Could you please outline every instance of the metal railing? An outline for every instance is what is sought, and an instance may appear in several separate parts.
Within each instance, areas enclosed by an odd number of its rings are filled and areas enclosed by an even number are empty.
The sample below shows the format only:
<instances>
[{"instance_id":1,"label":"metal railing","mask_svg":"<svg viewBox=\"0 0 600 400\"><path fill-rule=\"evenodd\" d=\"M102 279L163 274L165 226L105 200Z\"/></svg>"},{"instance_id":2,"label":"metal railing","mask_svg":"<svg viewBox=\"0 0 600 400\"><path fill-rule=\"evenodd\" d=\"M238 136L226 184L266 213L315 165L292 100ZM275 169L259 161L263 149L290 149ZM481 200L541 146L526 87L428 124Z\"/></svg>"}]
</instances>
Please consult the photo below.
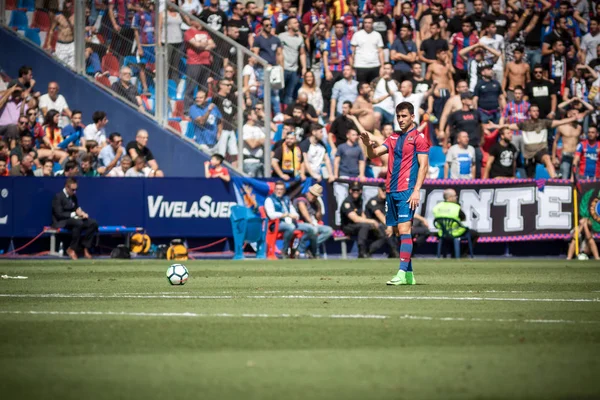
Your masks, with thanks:
<instances>
[{"instance_id":1,"label":"metal railing","mask_svg":"<svg viewBox=\"0 0 600 400\"><path fill-rule=\"evenodd\" d=\"M53 10L35 9L35 2L18 0L16 10L6 10L6 0L0 0L0 24L16 29L25 38L43 47L58 60L79 74L94 82L152 118L161 126L179 134L183 139L194 142L202 150L212 153L224 149L230 153L238 153L237 158L231 158L239 172L243 172L245 144L243 138L244 111L247 107L244 95L244 68L252 57L256 67L264 69L264 81L253 97L252 106L257 101L263 102L265 111L263 128L265 133L263 168L265 177L271 176L271 100L270 67L267 62L234 40L237 28L224 29L224 33L215 30L196 17L170 2L157 1L158 7L151 1L142 1L137 9L131 9L123 15L111 7L99 8L93 0L65 0L60 15ZM230 137L226 144L210 142L206 136L194 134L205 130L198 128L198 121L190 120L190 108L196 101L194 97L198 90L206 91L220 107L224 129ZM213 45L198 47L204 51L204 62L200 64L187 63L192 39L196 45L205 40ZM135 100L115 91L121 81L135 86L138 96ZM185 34L190 28L201 32L188 41ZM228 79L234 84L230 89L219 83ZM233 73L224 74L224 66L233 67ZM225 95L215 100L220 88ZM23 12L23 4L31 8ZM72 43L64 43L70 39Z\"/></svg>"}]
</instances>

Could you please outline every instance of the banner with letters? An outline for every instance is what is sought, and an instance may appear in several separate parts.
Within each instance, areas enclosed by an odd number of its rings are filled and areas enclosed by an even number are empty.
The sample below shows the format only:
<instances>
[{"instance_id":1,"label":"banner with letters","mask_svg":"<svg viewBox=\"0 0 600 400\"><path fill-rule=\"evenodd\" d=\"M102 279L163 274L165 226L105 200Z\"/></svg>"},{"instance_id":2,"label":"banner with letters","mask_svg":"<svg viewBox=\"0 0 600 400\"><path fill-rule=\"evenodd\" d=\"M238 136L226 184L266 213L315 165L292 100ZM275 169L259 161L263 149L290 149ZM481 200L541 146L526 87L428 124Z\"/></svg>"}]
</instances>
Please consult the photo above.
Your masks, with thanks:
<instances>
[{"instance_id":1,"label":"banner with letters","mask_svg":"<svg viewBox=\"0 0 600 400\"><path fill-rule=\"evenodd\" d=\"M252 197L260 206L274 185L266 180L244 179L226 183L219 179L191 178L140 179L132 178L78 178L79 188L77 194L80 206L102 225L118 225L145 228L149 235L156 237L195 237L218 238L231 236L230 209L233 204L246 204L244 196ZM432 226L432 209L442 199L444 189L451 187L457 191L462 208L467 217L465 224L480 233L483 241L493 242L556 239L568 238L573 224L573 186L569 181L498 180L461 181L435 180L426 182L421 191L421 201L417 212L425 217ZM0 180L0 237L34 237L52 223L51 205L54 195L64 187L65 178L32 178L6 177ZM596 232L600 231L600 181L581 181L579 200L581 217L590 218ZM332 191L327 185L323 200L326 205L326 221L332 219L334 214L329 204L334 204ZM312 182L293 182L288 185L290 194L304 193ZM365 185L379 185L379 180L369 179Z\"/></svg>"}]
</instances>

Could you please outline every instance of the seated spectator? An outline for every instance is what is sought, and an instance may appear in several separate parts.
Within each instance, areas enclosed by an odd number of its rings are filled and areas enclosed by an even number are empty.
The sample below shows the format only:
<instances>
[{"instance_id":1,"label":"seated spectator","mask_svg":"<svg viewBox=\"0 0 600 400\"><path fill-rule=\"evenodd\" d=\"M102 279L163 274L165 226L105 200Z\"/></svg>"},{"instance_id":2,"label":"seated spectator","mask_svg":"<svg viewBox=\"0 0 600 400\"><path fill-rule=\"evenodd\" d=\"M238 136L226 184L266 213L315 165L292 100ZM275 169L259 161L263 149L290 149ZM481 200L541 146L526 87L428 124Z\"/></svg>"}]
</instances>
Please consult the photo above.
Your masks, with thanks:
<instances>
[{"instance_id":1,"label":"seated spectator","mask_svg":"<svg viewBox=\"0 0 600 400\"><path fill-rule=\"evenodd\" d=\"M34 176L32 168L34 159L31 154L25 154L18 165L12 166L10 174L12 176Z\"/></svg>"},{"instance_id":2,"label":"seated spectator","mask_svg":"<svg viewBox=\"0 0 600 400\"><path fill-rule=\"evenodd\" d=\"M516 178L516 163L518 150L516 148L512 143L513 131L507 128L501 128L499 132L499 141L493 145L489 152L487 161L483 175L483 179L497 179Z\"/></svg>"},{"instance_id":3,"label":"seated spectator","mask_svg":"<svg viewBox=\"0 0 600 400\"><path fill-rule=\"evenodd\" d=\"M34 176L39 177L50 177L54 176L53 168L54 166L54 162L50 159L42 159L41 161L40 159L41 168L37 168L34 172Z\"/></svg>"},{"instance_id":4,"label":"seated spectator","mask_svg":"<svg viewBox=\"0 0 600 400\"><path fill-rule=\"evenodd\" d=\"M589 256L593 256L594 260L600 260L600 257L597 246L595 242L594 235L590 221L583 217L580 221L578 226L579 230L579 246L580 254L585 254ZM572 239L569 245L567 256L567 260L573 259L574 256L579 256L575 254L575 241L574 228L571 232Z\"/></svg>"},{"instance_id":5,"label":"seated spectator","mask_svg":"<svg viewBox=\"0 0 600 400\"><path fill-rule=\"evenodd\" d=\"M137 157L133 162L133 166L125 172L125 177L129 177L144 178L146 177L144 170L146 166L146 162L145 164L143 157Z\"/></svg>"},{"instance_id":6,"label":"seated spectator","mask_svg":"<svg viewBox=\"0 0 600 400\"><path fill-rule=\"evenodd\" d=\"M43 137L43 130L42 125L37 121L38 109L36 108L31 108L27 111L26 115L28 122L27 126L28 134L34 138L34 141L37 141Z\"/></svg>"},{"instance_id":7,"label":"seated spectator","mask_svg":"<svg viewBox=\"0 0 600 400\"><path fill-rule=\"evenodd\" d=\"M245 111L246 124L243 127L243 138L244 142L243 155L243 170L251 177L263 177L264 163L264 144L266 137L263 129L259 126L257 126L258 118L256 112L250 108Z\"/></svg>"},{"instance_id":8,"label":"seated spectator","mask_svg":"<svg viewBox=\"0 0 600 400\"><path fill-rule=\"evenodd\" d=\"M342 178L358 178L361 180L365 180L365 172L366 164L364 154L362 149L358 143L358 132L354 129L350 129L347 134L347 141L338 146L338 150L335 156L333 172L335 179ZM334 189L337 205L337 209L339 210L348 193L348 183L334 182ZM336 222L339 222L339 213L336 217ZM361 191L362 194L362 186Z\"/></svg>"},{"instance_id":9,"label":"seated spectator","mask_svg":"<svg viewBox=\"0 0 600 400\"><path fill-rule=\"evenodd\" d=\"M210 161L205 161L204 165L205 167L205 176L208 178L219 178L228 183L231 179L228 169L222 165L224 160L223 156L217 153L217 154L212 155Z\"/></svg>"},{"instance_id":10,"label":"seated spectator","mask_svg":"<svg viewBox=\"0 0 600 400\"><path fill-rule=\"evenodd\" d=\"M302 152L300 148L297 144L296 136L290 132L284 139L282 145L275 150L272 156L272 164L273 172L281 179L285 181L292 180L299 176L302 180L305 180L305 175L302 160Z\"/></svg>"},{"instance_id":11,"label":"seated spectator","mask_svg":"<svg viewBox=\"0 0 600 400\"><path fill-rule=\"evenodd\" d=\"M378 227L381 237L385 237L389 248L388 258L392 258L397 259L399 256L398 248L399 246L396 238L393 234L392 227L387 227L386 222L386 201L387 195L385 185L383 184L378 187L377 195L367 201L364 212L366 219L374 220L379 223Z\"/></svg>"},{"instance_id":12,"label":"seated spectator","mask_svg":"<svg viewBox=\"0 0 600 400\"><path fill-rule=\"evenodd\" d=\"M306 119L311 123L318 123L318 117L317 113L315 109L312 105L308 103L308 96L305 91L304 93L299 93L296 101L295 101L286 108L286 111L284 117L284 121L293 117L293 113L296 107L300 107L303 112Z\"/></svg>"},{"instance_id":13,"label":"seated spectator","mask_svg":"<svg viewBox=\"0 0 600 400\"><path fill-rule=\"evenodd\" d=\"M466 219L466 215L461 209L455 189L445 189L443 195L443 201L437 204L433 209L433 215L435 219L440 218L450 218L463 223ZM476 244L479 234L475 231L466 227L455 225L451 231L452 237L461 237L468 231L470 232L473 244L474 246ZM461 247L463 247L463 252L464 254L466 244L461 242ZM439 230L438 233L441 237L443 231Z\"/></svg>"},{"instance_id":14,"label":"seated spectator","mask_svg":"<svg viewBox=\"0 0 600 400\"><path fill-rule=\"evenodd\" d=\"M20 116L25 114L28 108L22 96L23 90L23 84L11 82L7 90L2 93L0 97L0 135L9 145L12 149L16 144L19 138L18 123Z\"/></svg>"},{"instance_id":15,"label":"seated spectator","mask_svg":"<svg viewBox=\"0 0 600 400\"><path fill-rule=\"evenodd\" d=\"M90 140L85 143L86 152L82 157L88 154L91 158L91 167L98 172L99 175L105 175L105 168L100 165L99 159L100 147L95 140Z\"/></svg>"},{"instance_id":16,"label":"seated spectator","mask_svg":"<svg viewBox=\"0 0 600 400\"><path fill-rule=\"evenodd\" d=\"M80 168L78 162L74 160L68 160L64 165L63 170L59 171L54 176L74 177L80 174Z\"/></svg>"},{"instance_id":17,"label":"seated spectator","mask_svg":"<svg viewBox=\"0 0 600 400\"><path fill-rule=\"evenodd\" d=\"M48 86L48 92L40 97L38 106L41 111L43 116L46 117L47 113L51 110L55 110L60 116L64 115L67 119L63 121L59 121L60 128L64 126L68 123L68 117L69 119L72 113L70 109L66 100L63 95L59 94L59 84L56 82L50 82Z\"/></svg>"},{"instance_id":18,"label":"seated spectator","mask_svg":"<svg viewBox=\"0 0 600 400\"><path fill-rule=\"evenodd\" d=\"M2 158L0 158L0 177L4 177L9 176L10 173L7 167L7 163L6 159Z\"/></svg>"},{"instance_id":19,"label":"seated spectator","mask_svg":"<svg viewBox=\"0 0 600 400\"><path fill-rule=\"evenodd\" d=\"M302 151L304 167L306 174L320 183L324 178L331 182L335 180L330 161L325 144L323 142L323 127L318 124L311 124L311 135L300 144L300 148Z\"/></svg>"},{"instance_id":20,"label":"seated spectator","mask_svg":"<svg viewBox=\"0 0 600 400\"><path fill-rule=\"evenodd\" d=\"M85 140L95 140L102 149L106 144L106 133L105 128L109 121L107 116L104 111L97 111L93 113L92 118L93 123L86 126L84 130L84 136Z\"/></svg>"},{"instance_id":21,"label":"seated spectator","mask_svg":"<svg viewBox=\"0 0 600 400\"><path fill-rule=\"evenodd\" d=\"M296 138L299 143L310 135L310 126L311 122L306 116L305 112L304 112L302 107L298 105L294 107L292 111L291 118L286 119L284 123L285 124L291 123L294 127L293 131Z\"/></svg>"},{"instance_id":22,"label":"seated spectator","mask_svg":"<svg viewBox=\"0 0 600 400\"><path fill-rule=\"evenodd\" d=\"M62 135L62 130L59 126L59 113L55 110L49 110L44 119L44 123L42 127L43 132L43 136L41 138L42 142L40 146L41 148L45 148L50 150L61 151L58 146L64 139Z\"/></svg>"},{"instance_id":23,"label":"seated spectator","mask_svg":"<svg viewBox=\"0 0 600 400\"><path fill-rule=\"evenodd\" d=\"M469 136L467 132L462 131L457 134L456 144L450 147L446 155L446 161L444 165L444 178L449 179L474 179L475 175L475 149L469 145Z\"/></svg>"},{"instance_id":24,"label":"seated spectator","mask_svg":"<svg viewBox=\"0 0 600 400\"><path fill-rule=\"evenodd\" d=\"M134 162L139 156L146 162L146 167L144 170L146 177L164 177L164 173L160 169L150 149L146 145L148 141L148 132L142 129L137 132L135 141L131 141L126 147L127 153L130 156Z\"/></svg>"},{"instance_id":25,"label":"seated spectator","mask_svg":"<svg viewBox=\"0 0 600 400\"><path fill-rule=\"evenodd\" d=\"M112 169L120 165L124 156L126 156L127 153L125 149L122 145L123 141L121 136L118 132L114 132L109 135L108 141L109 145L104 147L99 154L99 163L101 167L104 167L104 172L105 174L109 173ZM131 156L130 161L131 163Z\"/></svg>"},{"instance_id":26,"label":"seated spectator","mask_svg":"<svg viewBox=\"0 0 600 400\"><path fill-rule=\"evenodd\" d=\"M84 127L81 123L82 119L82 112L78 110L73 110L71 117L71 123L63 128L61 133L63 137L63 141L58 144L59 149L65 149L68 147L73 146L77 147L80 151L85 151Z\"/></svg>"},{"instance_id":27,"label":"seated spectator","mask_svg":"<svg viewBox=\"0 0 600 400\"><path fill-rule=\"evenodd\" d=\"M362 184L358 182L351 182L349 189L349 195L343 200L339 209L342 231L348 236L358 236L359 258L369 258L371 254L375 252L386 243L387 239L385 234L381 234L379 221L367 218L364 213L363 209L362 188Z\"/></svg>"},{"instance_id":28,"label":"seated spectator","mask_svg":"<svg viewBox=\"0 0 600 400\"><path fill-rule=\"evenodd\" d=\"M92 166L92 164L94 160L93 156L89 154L85 154L81 159L80 166L81 172L81 176L88 177L96 177L100 176L100 175L97 170L95 170Z\"/></svg>"},{"instance_id":29,"label":"seated spectator","mask_svg":"<svg viewBox=\"0 0 600 400\"><path fill-rule=\"evenodd\" d=\"M80 248L81 237L83 232L83 238L82 245L85 258L90 259L92 258L89 252L98 229L98 223L79 207L76 192L78 187L77 182L74 178L70 178L66 181L64 189L56 194L52 202L52 219L54 228L68 228L71 232L71 242L66 251L67 255L73 259L77 259L77 252Z\"/></svg>"},{"instance_id":30,"label":"seated spectator","mask_svg":"<svg viewBox=\"0 0 600 400\"><path fill-rule=\"evenodd\" d=\"M130 157L126 155L121 158L119 165L111 169L106 176L111 177L125 177L126 173L131 167L133 163L132 162L131 157Z\"/></svg>"},{"instance_id":31,"label":"seated spectator","mask_svg":"<svg viewBox=\"0 0 600 400\"><path fill-rule=\"evenodd\" d=\"M347 140L347 132L352 129L356 129L353 122L348 117L353 104L349 101L344 101L341 114L336 117L335 118L330 126L328 136L328 141L331 148L331 156L335 157L337 150L337 146L346 142Z\"/></svg>"},{"instance_id":32,"label":"seated spectator","mask_svg":"<svg viewBox=\"0 0 600 400\"><path fill-rule=\"evenodd\" d=\"M324 209L324 205L321 198L323 193L323 187L317 184L310 187L307 193L303 196L297 197L293 202L294 207L296 208L302 221L312 226L316 239L310 241L310 248L299 248L300 252L305 252L309 258L319 258L319 253L321 245L327 241L333 234L333 229L329 226L325 225L323 219Z\"/></svg>"},{"instance_id":33,"label":"seated spectator","mask_svg":"<svg viewBox=\"0 0 600 400\"><path fill-rule=\"evenodd\" d=\"M37 102L40 97L40 92L36 91L34 92L35 83L37 82L33 78L33 74L31 66L23 66L19 68L18 75L20 76L16 79L11 81L8 86L10 87L12 83L20 84L23 89L22 97L24 101L26 101L29 107L33 107Z\"/></svg>"},{"instance_id":34,"label":"seated spectator","mask_svg":"<svg viewBox=\"0 0 600 400\"><path fill-rule=\"evenodd\" d=\"M0 159L6 160L8 164L10 157L10 151L9 147L5 140L0 139Z\"/></svg>"},{"instance_id":35,"label":"seated spectator","mask_svg":"<svg viewBox=\"0 0 600 400\"><path fill-rule=\"evenodd\" d=\"M264 207L268 220L280 220L279 227L279 232L283 233L283 245L281 253L283 258L288 258L288 251L295 229L304 232L300 241L300 248L306 248L308 241L316 241L316 236L311 224L307 223L298 223L300 217L295 208L286 194L286 184L282 181L275 182L275 188L273 193L265 199ZM299 254L297 251L291 255L295 257Z\"/></svg>"},{"instance_id":36,"label":"seated spectator","mask_svg":"<svg viewBox=\"0 0 600 400\"><path fill-rule=\"evenodd\" d=\"M598 128L592 125L588 127L587 139L578 144L573 162L575 173L579 179L594 178L600 178L600 162L598 162Z\"/></svg>"},{"instance_id":37,"label":"seated spectator","mask_svg":"<svg viewBox=\"0 0 600 400\"><path fill-rule=\"evenodd\" d=\"M122 67L120 71L119 81L113 83L111 87L114 92L120 96L124 98L131 103L137 106L139 110L143 112L144 108L141 97L140 97L136 86L131 83L132 72L130 68L126 67Z\"/></svg>"},{"instance_id":38,"label":"seated spectator","mask_svg":"<svg viewBox=\"0 0 600 400\"><path fill-rule=\"evenodd\" d=\"M19 138L25 135L25 136L29 136L33 138L29 129L29 121L26 115L21 115L23 116L20 116L18 121L17 128L18 136Z\"/></svg>"},{"instance_id":39,"label":"seated spectator","mask_svg":"<svg viewBox=\"0 0 600 400\"><path fill-rule=\"evenodd\" d=\"M32 138L28 135L25 135L20 138L19 144L12 149L10 153L10 162L12 167L18 166L21 161L25 155L31 155L33 161L35 162L38 158L38 154L36 150L33 146Z\"/></svg>"},{"instance_id":40,"label":"seated spectator","mask_svg":"<svg viewBox=\"0 0 600 400\"><path fill-rule=\"evenodd\" d=\"M223 154L218 150L224 146L219 146L223 126L222 119L222 115L218 107L213 103L208 101L205 90L198 90L196 97L195 103L190 109L190 117L195 126L194 135L195 140L200 146L202 150L210 154L216 153Z\"/></svg>"}]
</instances>

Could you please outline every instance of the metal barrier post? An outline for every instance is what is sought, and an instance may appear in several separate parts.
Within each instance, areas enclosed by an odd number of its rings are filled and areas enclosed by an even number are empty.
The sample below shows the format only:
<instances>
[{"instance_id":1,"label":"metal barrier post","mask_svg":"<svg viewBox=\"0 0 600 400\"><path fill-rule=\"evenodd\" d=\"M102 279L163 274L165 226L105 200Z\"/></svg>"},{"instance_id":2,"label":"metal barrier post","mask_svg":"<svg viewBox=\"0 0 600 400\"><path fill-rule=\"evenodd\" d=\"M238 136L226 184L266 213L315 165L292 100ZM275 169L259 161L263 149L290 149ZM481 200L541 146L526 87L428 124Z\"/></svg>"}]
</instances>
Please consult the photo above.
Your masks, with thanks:
<instances>
[{"instance_id":1,"label":"metal barrier post","mask_svg":"<svg viewBox=\"0 0 600 400\"><path fill-rule=\"evenodd\" d=\"M244 90L243 77L242 72L244 64L244 55L241 51L237 51L237 86L238 90L237 97L237 122L238 144L238 171L243 174L243 150L244 146L243 131L243 126L244 122L243 118L244 102L244 97L243 88Z\"/></svg>"},{"instance_id":2,"label":"metal barrier post","mask_svg":"<svg viewBox=\"0 0 600 400\"><path fill-rule=\"evenodd\" d=\"M264 175L267 179L271 177L271 122L272 118L271 105L271 84L270 80L272 68L269 66L265 68L264 79L264 103L265 117L264 122L265 136L266 136L264 144Z\"/></svg>"},{"instance_id":3,"label":"metal barrier post","mask_svg":"<svg viewBox=\"0 0 600 400\"><path fill-rule=\"evenodd\" d=\"M74 36L75 56L75 71L79 74L84 76L86 68L85 53L85 14L86 6L84 0L76 0L74 7L74 12L75 14L73 32Z\"/></svg>"},{"instance_id":4,"label":"metal barrier post","mask_svg":"<svg viewBox=\"0 0 600 400\"><path fill-rule=\"evenodd\" d=\"M6 26L8 22L6 19L5 13L6 7L5 0L0 0L0 25L2 25Z\"/></svg>"},{"instance_id":5,"label":"metal barrier post","mask_svg":"<svg viewBox=\"0 0 600 400\"><path fill-rule=\"evenodd\" d=\"M162 39L162 33L159 28L158 22L160 18L160 5L155 8L155 56L156 60L155 69L155 119L161 126L165 126L167 123L168 112L167 111L167 89L168 75L167 44L161 43ZM167 19L167 9L165 5L164 12L165 22Z\"/></svg>"}]
</instances>

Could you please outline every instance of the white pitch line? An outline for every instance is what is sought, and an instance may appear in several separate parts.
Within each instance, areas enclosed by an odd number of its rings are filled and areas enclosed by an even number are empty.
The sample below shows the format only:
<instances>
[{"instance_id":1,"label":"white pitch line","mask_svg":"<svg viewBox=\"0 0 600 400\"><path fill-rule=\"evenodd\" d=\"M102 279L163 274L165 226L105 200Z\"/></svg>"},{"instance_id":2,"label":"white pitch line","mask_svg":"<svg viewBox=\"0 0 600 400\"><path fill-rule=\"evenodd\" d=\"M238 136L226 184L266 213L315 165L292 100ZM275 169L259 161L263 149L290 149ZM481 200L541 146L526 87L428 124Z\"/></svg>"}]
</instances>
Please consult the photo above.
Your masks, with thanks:
<instances>
[{"instance_id":1,"label":"white pitch line","mask_svg":"<svg viewBox=\"0 0 600 400\"><path fill-rule=\"evenodd\" d=\"M154 299L247 299L298 299L347 300L429 300L437 301L441 300L466 301L496 301L531 302L573 302L575 303L600 302L600 298L592 298L588 299L580 298L515 298L508 297L504 298L500 297L461 297L439 296L374 296L324 295L320 296L306 295L243 295L239 296L227 295L147 295L98 294L72 294L53 293L49 294L0 294L0 297L9 298L106 298L111 299L120 298L125 299L129 298Z\"/></svg>"},{"instance_id":2,"label":"white pitch line","mask_svg":"<svg viewBox=\"0 0 600 400\"><path fill-rule=\"evenodd\" d=\"M543 324L600 324L600 321L587 320L581 321L573 320L551 319L504 319L482 318L446 317L437 317L403 314L405 315L357 314L269 314L243 313L239 314L223 313L195 313L191 312L177 313L135 312L85 311L20 311L0 310L0 315L53 315L76 316L108 316L141 317L158 317L171 318L175 317L186 318L239 318L260 319L267 318L272 319L293 318L297 319L302 318L329 319L360 319L371 320L375 319L380 320L385 319L392 320L396 319L401 320L436 321L449 322L481 322Z\"/></svg>"}]
</instances>

